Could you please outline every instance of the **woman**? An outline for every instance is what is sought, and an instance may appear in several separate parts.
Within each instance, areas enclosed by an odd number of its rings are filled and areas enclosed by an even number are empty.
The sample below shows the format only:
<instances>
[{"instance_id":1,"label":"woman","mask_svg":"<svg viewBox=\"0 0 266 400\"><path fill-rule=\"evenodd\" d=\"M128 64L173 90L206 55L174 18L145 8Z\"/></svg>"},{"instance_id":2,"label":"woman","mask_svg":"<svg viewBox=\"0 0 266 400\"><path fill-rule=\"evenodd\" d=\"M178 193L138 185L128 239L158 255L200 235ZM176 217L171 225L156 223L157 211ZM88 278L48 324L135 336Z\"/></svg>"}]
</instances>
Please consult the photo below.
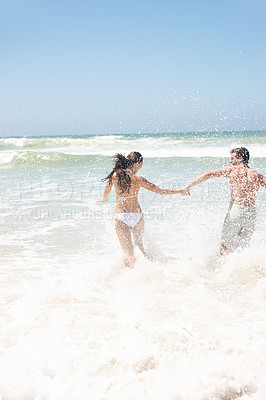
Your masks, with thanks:
<instances>
[{"instance_id":1,"label":"woman","mask_svg":"<svg viewBox=\"0 0 266 400\"><path fill-rule=\"evenodd\" d=\"M148 190L162 195L177 194L187 195L188 191L184 189L178 190L163 189L151 183L144 178L136 175L143 165L143 156L138 152L130 152L126 158L121 154L114 155L115 165L111 173L102 181L108 181L104 190L103 197L98 200L100 202L106 202L114 184L116 196L115 217L115 229L122 248L125 254L125 265L129 267L134 267L134 249L131 234L133 235L134 242L146 256L143 244L144 222L143 214L140 206L138 202L138 195L140 188L144 188Z\"/></svg>"}]
</instances>

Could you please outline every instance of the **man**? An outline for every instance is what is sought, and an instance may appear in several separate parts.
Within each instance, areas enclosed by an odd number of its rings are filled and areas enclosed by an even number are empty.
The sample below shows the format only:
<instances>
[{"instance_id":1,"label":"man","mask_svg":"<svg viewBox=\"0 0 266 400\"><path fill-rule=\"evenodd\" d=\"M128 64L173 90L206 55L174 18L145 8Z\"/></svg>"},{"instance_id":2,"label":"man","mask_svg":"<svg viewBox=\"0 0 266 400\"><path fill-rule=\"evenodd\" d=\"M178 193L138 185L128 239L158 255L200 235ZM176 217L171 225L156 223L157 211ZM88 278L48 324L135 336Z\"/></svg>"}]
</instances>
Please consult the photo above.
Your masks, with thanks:
<instances>
[{"instance_id":1,"label":"man","mask_svg":"<svg viewBox=\"0 0 266 400\"><path fill-rule=\"evenodd\" d=\"M252 169L248 166L249 156L249 151L243 147L235 148L230 151L231 155L230 160L231 166L221 168L204 174L194 179L186 188L189 192L190 188L211 178L220 177L228 177L231 189L231 202L223 225L220 252L221 255L227 254L235 249L240 247L244 248L248 245L254 230L256 217L255 203L257 194L260 187L266 187L266 178L260 173Z\"/></svg>"}]
</instances>

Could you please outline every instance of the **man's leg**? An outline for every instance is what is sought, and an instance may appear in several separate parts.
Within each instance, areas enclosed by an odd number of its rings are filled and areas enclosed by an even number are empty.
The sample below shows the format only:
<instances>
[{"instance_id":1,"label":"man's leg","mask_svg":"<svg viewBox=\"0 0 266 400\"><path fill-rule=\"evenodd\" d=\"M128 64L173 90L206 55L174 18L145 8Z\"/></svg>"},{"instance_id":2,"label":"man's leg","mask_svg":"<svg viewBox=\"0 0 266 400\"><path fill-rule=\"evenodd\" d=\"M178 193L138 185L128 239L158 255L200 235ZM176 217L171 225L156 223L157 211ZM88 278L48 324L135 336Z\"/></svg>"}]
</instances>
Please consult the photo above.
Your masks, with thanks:
<instances>
[{"instance_id":1,"label":"man's leg","mask_svg":"<svg viewBox=\"0 0 266 400\"><path fill-rule=\"evenodd\" d=\"M244 248L248 246L249 244L255 228L256 220L256 213L255 208L251 207L253 208L248 208L242 218L242 227L240 231L239 230L238 241L238 247Z\"/></svg>"},{"instance_id":2,"label":"man's leg","mask_svg":"<svg viewBox=\"0 0 266 400\"><path fill-rule=\"evenodd\" d=\"M230 203L229 209L227 213L223 224L221 238L220 251L220 255L226 255L230 253L230 245L232 241L232 222L230 219L230 214L232 206Z\"/></svg>"}]
</instances>

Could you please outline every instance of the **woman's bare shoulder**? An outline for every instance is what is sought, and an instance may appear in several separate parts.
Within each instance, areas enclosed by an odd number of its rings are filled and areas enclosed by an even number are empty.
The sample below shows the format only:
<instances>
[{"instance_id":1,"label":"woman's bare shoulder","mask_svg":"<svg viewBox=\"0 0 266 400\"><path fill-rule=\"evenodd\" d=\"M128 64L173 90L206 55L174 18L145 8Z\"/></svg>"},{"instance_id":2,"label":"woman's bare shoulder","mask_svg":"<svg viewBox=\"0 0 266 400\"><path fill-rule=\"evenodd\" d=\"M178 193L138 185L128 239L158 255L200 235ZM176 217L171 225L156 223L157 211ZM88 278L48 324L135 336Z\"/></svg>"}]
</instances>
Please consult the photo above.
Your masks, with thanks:
<instances>
[{"instance_id":1,"label":"woman's bare shoulder","mask_svg":"<svg viewBox=\"0 0 266 400\"><path fill-rule=\"evenodd\" d=\"M147 180L143 177L141 176L134 175L134 180L135 178L136 182L141 183Z\"/></svg>"}]
</instances>

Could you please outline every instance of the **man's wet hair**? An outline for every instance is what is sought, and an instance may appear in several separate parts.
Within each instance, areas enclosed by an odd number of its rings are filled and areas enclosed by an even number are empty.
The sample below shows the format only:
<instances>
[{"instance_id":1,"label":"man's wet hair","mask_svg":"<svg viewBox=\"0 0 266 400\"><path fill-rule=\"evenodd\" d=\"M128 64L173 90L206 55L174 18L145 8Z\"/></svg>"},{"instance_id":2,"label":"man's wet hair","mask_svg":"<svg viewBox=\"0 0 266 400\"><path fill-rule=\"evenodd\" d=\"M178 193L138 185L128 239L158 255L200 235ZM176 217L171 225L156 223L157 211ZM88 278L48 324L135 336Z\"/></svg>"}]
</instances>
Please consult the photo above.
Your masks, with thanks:
<instances>
[{"instance_id":1,"label":"man's wet hair","mask_svg":"<svg viewBox=\"0 0 266 400\"><path fill-rule=\"evenodd\" d=\"M243 162L244 164L248 164L249 158L250 157L249 152L245 147L241 147L239 148L235 148L230 151L230 153L234 153L236 156L236 158L240 158L241 157L243 158Z\"/></svg>"}]
</instances>

